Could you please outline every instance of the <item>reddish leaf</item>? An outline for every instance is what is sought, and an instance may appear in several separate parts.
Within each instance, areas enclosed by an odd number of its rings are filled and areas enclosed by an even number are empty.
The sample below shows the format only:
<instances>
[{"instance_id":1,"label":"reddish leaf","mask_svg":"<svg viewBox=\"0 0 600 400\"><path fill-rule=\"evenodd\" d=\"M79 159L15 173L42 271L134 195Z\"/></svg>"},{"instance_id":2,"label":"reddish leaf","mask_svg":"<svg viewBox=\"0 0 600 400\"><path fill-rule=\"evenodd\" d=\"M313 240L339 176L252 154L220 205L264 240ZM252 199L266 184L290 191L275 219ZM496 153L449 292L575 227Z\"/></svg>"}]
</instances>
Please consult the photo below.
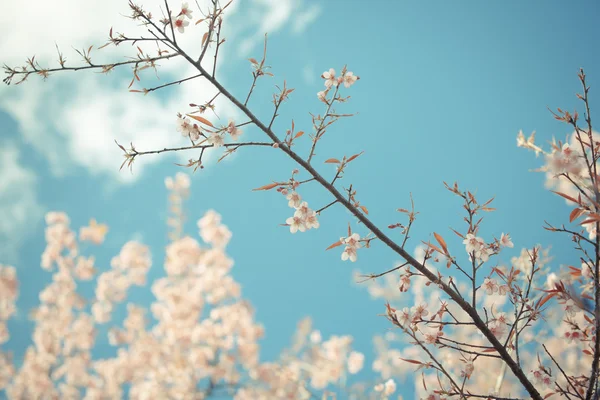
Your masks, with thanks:
<instances>
[{"instance_id":1,"label":"reddish leaf","mask_svg":"<svg viewBox=\"0 0 600 400\"><path fill-rule=\"evenodd\" d=\"M360 207L364 213L368 215L369 213L368 214L368 209L364 206L360 206Z\"/></svg>"},{"instance_id":2,"label":"reddish leaf","mask_svg":"<svg viewBox=\"0 0 600 400\"><path fill-rule=\"evenodd\" d=\"M549 294L539 302L538 307L541 307L548 301L558 293L552 293L550 294Z\"/></svg>"},{"instance_id":3,"label":"reddish leaf","mask_svg":"<svg viewBox=\"0 0 600 400\"><path fill-rule=\"evenodd\" d=\"M327 248L326 247L326 251L339 246L343 244L342 243L341 241L338 241L334 243Z\"/></svg>"},{"instance_id":4,"label":"reddish leaf","mask_svg":"<svg viewBox=\"0 0 600 400\"><path fill-rule=\"evenodd\" d=\"M325 163L334 163L339 164L340 162L339 160L334 158L331 158L327 160L326 159Z\"/></svg>"},{"instance_id":5,"label":"reddish leaf","mask_svg":"<svg viewBox=\"0 0 600 400\"><path fill-rule=\"evenodd\" d=\"M448 254L447 246L445 241L442 236L434 232L434 236L444 251L444 254Z\"/></svg>"},{"instance_id":6,"label":"reddish leaf","mask_svg":"<svg viewBox=\"0 0 600 400\"><path fill-rule=\"evenodd\" d=\"M405 359L400 357L400 359L406 362L419 365L423 365L424 363L420 361L411 359Z\"/></svg>"},{"instance_id":7,"label":"reddish leaf","mask_svg":"<svg viewBox=\"0 0 600 400\"><path fill-rule=\"evenodd\" d=\"M271 184L270 184L257 188L253 189L253 191L270 190L280 185L281 184L276 182Z\"/></svg>"},{"instance_id":8,"label":"reddish leaf","mask_svg":"<svg viewBox=\"0 0 600 400\"><path fill-rule=\"evenodd\" d=\"M570 196L560 192L555 191L551 191L554 192L556 194L557 194L564 198L574 202L577 203L579 202L574 198Z\"/></svg>"},{"instance_id":9,"label":"reddish leaf","mask_svg":"<svg viewBox=\"0 0 600 400\"><path fill-rule=\"evenodd\" d=\"M356 154L350 157L347 161L347 163L348 163L355 159L362 154L363 154L364 150L363 152Z\"/></svg>"},{"instance_id":10,"label":"reddish leaf","mask_svg":"<svg viewBox=\"0 0 600 400\"><path fill-rule=\"evenodd\" d=\"M450 228L452 231L462 239L466 238L462 235L462 234L455 230L451 228Z\"/></svg>"},{"instance_id":11,"label":"reddish leaf","mask_svg":"<svg viewBox=\"0 0 600 400\"><path fill-rule=\"evenodd\" d=\"M193 119L194 119L209 126L214 127L212 123L208 120L202 117L189 114L186 115Z\"/></svg>"},{"instance_id":12,"label":"reddish leaf","mask_svg":"<svg viewBox=\"0 0 600 400\"><path fill-rule=\"evenodd\" d=\"M576 207L578 208L574 208L570 214L569 221L572 222L581 216L581 215L584 211L583 209Z\"/></svg>"},{"instance_id":13,"label":"reddish leaf","mask_svg":"<svg viewBox=\"0 0 600 400\"><path fill-rule=\"evenodd\" d=\"M304 133L304 131L300 131L298 132L297 132L294 138L296 138L301 137Z\"/></svg>"}]
</instances>

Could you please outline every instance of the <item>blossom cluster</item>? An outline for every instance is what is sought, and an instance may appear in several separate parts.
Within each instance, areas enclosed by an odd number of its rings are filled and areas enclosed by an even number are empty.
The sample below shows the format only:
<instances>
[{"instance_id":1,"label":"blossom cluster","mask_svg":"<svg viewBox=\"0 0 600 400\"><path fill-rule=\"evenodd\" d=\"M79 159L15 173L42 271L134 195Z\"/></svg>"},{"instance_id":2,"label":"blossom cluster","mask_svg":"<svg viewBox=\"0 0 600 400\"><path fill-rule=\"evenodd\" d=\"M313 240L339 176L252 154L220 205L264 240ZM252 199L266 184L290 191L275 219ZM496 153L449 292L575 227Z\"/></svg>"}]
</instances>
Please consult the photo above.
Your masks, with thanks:
<instances>
[{"instance_id":1,"label":"blossom cluster","mask_svg":"<svg viewBox=\"0 0 600 400\"><path fill-rule=\"evenodd\" d=\"M200 137L204 137L206 142L216 148L221 147L225 144L225 136L228 134L233 141L237 141L243 132L243 130L238 127L233 120L230 120L227 125L215 130L204 129L197 123L190 120L194 118L199 118L193 116L189 118L178 114L177 119L177 131L180 132L183 137L189 137L193 142L198 141ZM205 122L209 122L207 120L201 119Z\"/></svg>"},{"instance_id":2,"label":"blossom cluster","mask_svg":"<svg viewBox=\"0 0 600 400\"><path fill-rule=\"evenodd\" d=\"M199 140L200 136L202 132L198 124L190 121L190 119L179 114L176 121L177 127L177 131L180 132L183 137L188 137L192 140L195 141Z\"/></svg>"},{"instance_id":3,"label":"blossom cluster","mask_svg":"<svg viewBox=\"0 0 600 400\"><path fill-rule=\"evenodd\" d=\"M336 77L336 71L332 68L324 72L321 76L324 80L324 84L326 89L317 93L317 96L320 101L327 103L327 96L329 92L332 88L336 88L342 83L347 89L354 84L360 78L349 71L344 67L340 75Z\"/></svg>"},{"instance_id":4,"label":"blossom cluster","mask_svg":"<svg viewBox=\"0 0 600 400\"><path fill-rule=\"evenodd\" d=\"M359 233L353 233L347 237L340 238L340 243L346 246L345 247L340 258L344 261L349 260L353 262L357 261L357 251L361 246Z\"/></svg>"},{"instance_id":5,"label":"blossom cluster","mask_svg":"<svg viewBox=\"0 0 600 400\"><path fill-rule=\"evenodd\" d=\"M297 192L293 190L290 192L286 189L280 191L285 196L288 201L288 206L295 209L294 215L286 219L286 223L290 228L290 233L296 233L297 231L304 232L307 230L319 228L320 224L317 218L317 213L309 207L307 201L302 201L301 197Z\"/></svg>"},{"instance_id":6,"label":"blossom cluster","mask_svg":"<svg viewBox=\"0 0 600 400\"><path fill-rule=\"evenodd\" d=\"M424 367L425 375L416 374L414 382L418 393L415 398L425 399L452 398L449 394L450 382L436 373L427 373L431 359L429 355L433 355L455 381L465 381L465 391L496 397L520 397L523 389L517 380L501 373L503 364L501 360L485 357L472 357L468 353L458 354L457 348L468 348L472 353L478 346L489 347L489 341L474 327L465 322L469 317L453 302L445 302L443 292L431 285L426 293L427 280L423 277L405 270L392 279L387 279L382 283L368 281L367 288L373 297L393 300L403 305L393 308L398 324L414 336L389 334L376 338L377 357L373 363L373 369L381 373L382 378L401 376ZM520 256L510 259L511 268L500 265L494 267L501 279L491 275L484 279L481 288L488 296L477 296L477 309L487 309L487 327L502 342L507 341L509 350L513 351L514 329L519 329L519 350L524 369L540 393L546 396L556 390L555 382L562 386L566 383L561 375L549 374L547 369L538 365L538 359L552 363L539 343L544 343L547 349L569 376L579 376L589 370L592 339L594 335L594 320L582 312L581 303L563 293L558 294L559 302L545 302L547 315L553 316L550 321L537 318L539 312L536 307L548 292L536 291L531 299L523 296L528 286L542 288L551 259L545 249L522 249ZM557 290L564 284L572 288L584 287L590 279L589 265L582 265L580 269L571 268L570 272L555 278L556 284L547 288ZM472 295L468 285L456 280L457 290L469 300ZM440 303L440 310L447 309L447 321L431 310L427 304ZM416 252L415 259L427 259L427 252L421 249ZM506 234L498 242L499 247L510 242ZM436 262L427 263L428 268L437 273ZM429 353L422 351L415 341L427 346ZM511 318L516 311L519 318Z\"/></svg>"},{"instance_id":7,"label":"blossom cluster","mask_svg":"<svg viewBox=\"0 0 600 400\"><path fill-rule=\"evenodd\" d=\"M300 322L293 346L275 362L259 362L259 340L264 336L264 328L255 321L252 306L241 297L241 287L230 274L234 262L223 252L232 235L217 212L210 210L198 221L199 235L209 247L205 247L189 236L172 239L166 249L164 276L154 280L150 288L155 298L148 308L132 303L126 304L126 315L122 323L107 330L109 343L118 349L115 357L95 360L92 355L98 333L127 299L130 286L143 286L152 261L148 247L133 241L125 244L118 255L112 258L109 270L102 270L94 265L94 257L80 255L78 240L101 244L109 228L95 221L80 230L79 238L71 229L69 217L63 212L48 212L46 234L47 246L42 257L42 268L55 271L52 283L40 293L40 306L31 314L35 324L32 346L27 350L22 365L14 366L8 354L0 351L0 387L10 399L31 398L122 399L127 392L130 399L166 398L181 399L206 398L219 386L219 394L229 395L237 400L283 398L310 399L316 390L326 391L332 385L338 385L362 370L365 362L365 355L352 349L352 336L344 335L323 338L318 330L314 330L309 319ZM3 340L9 339L3 322L14 313L14 302L18 293L18 285L14 267L0 266L0 312ZM350 398L362 397L385 399L396 391L396 383L390 376L380 382L349 388ZM190 181L186 174L164 180L172 201L176 198L178 208L189 191ZM78 283L84 280L92 280L96 285L93 298L88 300L78 292ZM171 218L184 218L178 211Z\"/></svg>"},{"instance_id":8,"label":"blossom cluster","mask_svg":"<svg viewBox=\"0 0 600 400\"><path fill-rule=\"evenodd\" d=\"M5 323L16 311L15 304L18 294L18 284L15 267L9 266L5 266L0 264L0 344L7 342L9 338L9 333ZM3 378L0 374L0 380Z\"/></svg>"},{"instance_id":9,"label":"blossom cluster","mask_svg":"<svg viewBox=\"0 0 600 400\"><path fill-rule=\"evenodd\" d=\"M173 23L174 27L181 33L184 33L185 28L189 25L189 21L187 19L192 19L192 11L189 7L187 2L182 3L181 10L175 19Z\"/></svg>"},{"instance_id":10,"label":"blossom cluster","mask_svg":"<svg viewBox=\"0 0 600 400\"><path fill-rule=\"evenodd\" d=\"M476 236L472 233L468 233L463 241L466 246L466 250L469 255L474 255L476 259L482 262L487 262L490 256L496 253L498 247L493 245L487 245L482 238ZM511 240L509 235L502 233L501 238L498 242L500 246L512 248L513 244Z\"/></svg>"}]
</instances>

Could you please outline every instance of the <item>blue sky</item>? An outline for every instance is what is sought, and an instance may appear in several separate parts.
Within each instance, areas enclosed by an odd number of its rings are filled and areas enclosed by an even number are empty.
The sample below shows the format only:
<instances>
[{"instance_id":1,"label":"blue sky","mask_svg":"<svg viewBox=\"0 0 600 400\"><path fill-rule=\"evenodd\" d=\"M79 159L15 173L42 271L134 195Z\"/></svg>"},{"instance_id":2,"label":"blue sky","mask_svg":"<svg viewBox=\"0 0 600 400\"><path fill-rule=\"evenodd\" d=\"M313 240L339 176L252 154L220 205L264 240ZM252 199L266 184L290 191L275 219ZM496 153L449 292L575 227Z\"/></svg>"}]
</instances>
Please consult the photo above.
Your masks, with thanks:
<instances>
[{"instance_id":1,"label":"blue sky","mask_svg":"<svg viewBox=\"0 0 600 400\"><path fill-rule=\"evenodd\" d=\"M572 253L561 238L542 230L543 220L564 221L569 210L564 202L544 189L544 175L529 172L543 162L516 146L515 138L520 128L527 134L536 129L539 143L571 133L566 126L554 121L547 108L582 109L574 95L579 89L577 70L584 66L592 91L592 108L600 78L597 23L600 7L594 2L529 1L477 2L240 0L226 23L230 23L219 76L236 96L245 98L251 79L248 57L260 58L263 33L269 31L268 63L276 77L262 79L249 107L263 119L271 116L270 98L276 83L296 88L274 126L278 133L288 128L292 117L300 130L311 131L310 114L324 111L315 94L324 87L319 74L332 67L339 71L344 64L362 79L346 92L352 99L338 111L358 114L333 126L319 145L316 165L330 177L334 169L317 161L365 151L352 165L341 184L353 184L375 223L384 227L401 219L394 209L408 206L410 192L420 213L412 235L411 250L435 231L450 239L449 227L461 228L461 205L441 183L458 181L462 188L475 191L481 200L494 196L498 211L487 216L482 233L485 239L510 231L516 250L539 243L553 248L554 268L569 262ZM68 211L74 228L85 224L93 217L111 227L104 246L89 249L105 267L126 241L136 237L152 248L154 263L150 277L160 276L166 238L166 193L163 179L183 169L173 164L195 155L149 157L130 171L117 171L122 157L113 140L132 141L142 150L185 143L175 129L175 112L186 112L188 103L206 101L214 93L205 83L173 88L145 97L127 92L128 72L106 76L82 72L52 76L46 83L33 76L25 85L0 87L0 262L16 266L21 282L18 319L10 326L14 337L7 347L22 355L30 330L26 310L38 304L37 293L51 278L38 265L44 246L43 213L50 210ZM215 159L193 176L191 197L187 204L187 234L196 235L195 221L208 209L217 209L234 235L227 251L235 261L234 274L267 330L262 357L272 360L288 343L298 321L309 314L323 334L352 334L357 348L371 358L371 336L387 332L382 301L371 301L365 289L353 283L351 271L378 272L391 268L398 259L379 243L359 253L358 263L342 263L339 250L323 251L344 233L351 216L335 206L322 215L320 229L293 236L281 225L291 212L283 198L276 193L250 191L271 181L287 179L295 166L278 151L243 148L232 158L215 166ZM125 3L64 0L48 3L35 0L26 15L10 10L0 17L1 62L17 66L34 53L42 63L55 62L55 40L72 64L79 61L73 47L103 44L110 25L128 32ZM311 187L300 193L317 209L331 201L323 189ZM162 79L185 76L189 70L177 63L160 73ZM264 140L259 131L247 128L244 139ZM134 292L134 301L148 302L149 292ZM101 57L126 53L106 48ZM462 251L458 241L452 242L457 255ZM232 112L224 104L223 115Z\"/></svg>"}]
</instances>

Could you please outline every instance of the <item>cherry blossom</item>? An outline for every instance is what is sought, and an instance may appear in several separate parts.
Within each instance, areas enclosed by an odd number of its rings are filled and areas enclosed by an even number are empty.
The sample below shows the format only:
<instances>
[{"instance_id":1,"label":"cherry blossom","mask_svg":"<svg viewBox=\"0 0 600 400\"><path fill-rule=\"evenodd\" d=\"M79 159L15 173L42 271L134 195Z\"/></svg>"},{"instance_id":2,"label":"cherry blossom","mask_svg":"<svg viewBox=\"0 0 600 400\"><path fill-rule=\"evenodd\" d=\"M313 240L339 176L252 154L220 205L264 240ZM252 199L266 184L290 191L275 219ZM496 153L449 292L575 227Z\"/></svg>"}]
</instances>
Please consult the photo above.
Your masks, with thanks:
<instances>
[{"instance_id":1,"label":"cherry blossom","mask_svg":"<svg viewBox=\"0 0 600 400\"><path fill-rule=\"evenodd\" d=\"M287 219L286 222L290 227L290 232L293 234L297 232L297 231L304 232L306 231L306 226L304 221L301 217L295 216L294 216Z\"/></svg>"},{"instance_id":2,"label":"cherry blossom","mask_svg":"<svg viewBox=\"0 0 600 400\"><path fill-rule=\"evenodd\" d=\"M470 233L469 233L463 241L463 244L465 244L467 253L479 252L481 249L485 244L482 239Z\"/></svg>"},{"instance_id":3,"label":"cherry blossom","mask_svg":"<svg viewBox=\"0 0 600 400\"><path fill-rule=\"evenodd\" d=\"M411 312L413 321L417 321L420 320L429 315L429 311L427 309L427 303L422 303L422 304L415 306L411 308Z\"/></svg>"},{"instance_id":4,"label":"cherry blossom","mask_svg":"<svg viewBox=\"0 0 600 400\"><path fill-rule=\"evenodd\" d=\"M84 241L89 241L95 244L99 244L103 243L105 236L108 231L108 227L104 224L98 224L95 219L91 219L88 227L82 227L80 230L79 240Z\"/></svg>"},{"instance_id":5,"label":"cherry blossom","mask_svg":"<svg viewBox=\"0 0 600 400\"><path fill-rule=\"evenodd\" d=\"M354 75L353 72L346 72L343 77L343 82L345 87L348 88L356 82L359 78L359 77Z\"/></svg>"},{"instance_id":6,"label":"cherry blossom","mask_svg":"<svg viewBox=\"0 0 600 400\"><path fill-rule=\"evenodd\" d=\"M289 200L288 205L293 208L298 207L301 203L301 197L297 192L293 191L291 193L287 194L286 199Z\"/></svg>"},{"instance_id":7,"label":"cherry blossom","mask_svg":"<svg viewBox=\"0 0 600 400\"><path fill-rule=\"evenodd\" d=\"M568 316L573 317L581 310L576 305L572 299L568 299L565 303L564 306L565 312L566 312Z\"/></svg>"},{"instance_id":8,"label":"cherry blossom","mask_svg":"<svg viewBox=\"0 0 600 400\"><path fill-rule=\"evenodd\" d=\"M510 237L509 234L506 234L502 233L501 235L500 244L505 247L512 248L514 247L513 242L512 242Z\"/></svg>"},{"instance_id":9,"label":"cherry blossom","mask_svg":"<svg viewBox=\"0 0 600 400\"><path fill-rule=\"evenodd\" d=\"M237 128L234 121L229 121L229 123L226 129L226 130L230 135L232 139L232 140L237 141L240 136L241 136L242 132L241 128Z\"/></svg>"},{"instance_id":10,"label":"cherry blossom","mask_svg":"<svg viewBox=\"0 0 600 400\"><path fill-rule=\"evenodd\" d=\"M327 97L328 91L329 89L323 91L319 91L317 94L317 97L321 102L326 103L327 103Z\"/></svg>"},{"instance_id":11,"label":"cherry blossom","mask_svg":"<svg viewBox=\"0 0 600 400\"><path fill-rule=\"evenodd\" d=\"M488 295L491 295L497 292L499 288L497 283L495 279L487 278L485 278L484 282L481 287L485 290Z\"/></svg>"},{"instance_id":12,"label":"cherry blossom","mask_svg":"<svg viewBox=\"0 0 600 400\"><path fill-rule=\"evenodd\" d=\"M190 10L187 2L183 3L182 2L181 10L180 14L190 19L192 18L192 10Z\"/></svg>"},{"instance_id":13,"label":"cherry blossom","mask_svg":"<svg viewBox=\"0 0 600 400\"><path fill-rule=\"evenodd\" d=\"M212 145L216 148L220 147L224 145L224 141L223 136L218 133L214 132L213 131L208 138L208 143Z\"/></svg>"},{"instance_id":14,"label":"cherry blossom","mask_svg":"<svg viewBox=\"0 0 600 400\"><path fill-rule=\"evenodd\" d=\"M356 248L348 246L347 245L341 255L341 260L345 261L349 259L350 261L355 262L357 259L357 253Z\"/></svg>"},{"instance_id":15,"label":"cherry blossom","mask_svg":"<svg viewBox=\"0 0 600 400\"><path fill-rule=\"evenodd\" d=\"M180 33L184 33L185 27L187 27L189 25L189 21L188 21L182 16L178 17L177 17L174 22L174 25Z\"/></svg>"},{"instance_id":16,"label":"cherry blossom","mask_svg":"<svg viewBox=\"0 0 600 400\"><path fill-rule=\"evenodd\" d=\"M329 89L333 86L337 86L336 74L334 69L330 68L329 70L324 72L321 77L326 80L325 81L324 83L328 90Z\"/></svg>"},{"instance_id":17,"label":"cherry blossom","mask_svg":"<svg viewBox=\"0 0 600 400\"><path fill-rule=\"evenodd\" d=\"M351 374L355 374L359 372L363 367L364 361L365 358L363 354L359 352L354 351L349 354L347 362L348 364L348 372Z\"/></svg>"},{"instance_id":18,"label":"cherry blossom","mask_svg":"<svg viewBox=\"0 0 600 400\"><path fill-rule=\"evenodd\" d=\"M413 317L408 307L405 307L401 310L397 310L396 312L396 316L399 322L402 326L405 326L407 322L413 321Z\"/></svg>"}]
</instances>

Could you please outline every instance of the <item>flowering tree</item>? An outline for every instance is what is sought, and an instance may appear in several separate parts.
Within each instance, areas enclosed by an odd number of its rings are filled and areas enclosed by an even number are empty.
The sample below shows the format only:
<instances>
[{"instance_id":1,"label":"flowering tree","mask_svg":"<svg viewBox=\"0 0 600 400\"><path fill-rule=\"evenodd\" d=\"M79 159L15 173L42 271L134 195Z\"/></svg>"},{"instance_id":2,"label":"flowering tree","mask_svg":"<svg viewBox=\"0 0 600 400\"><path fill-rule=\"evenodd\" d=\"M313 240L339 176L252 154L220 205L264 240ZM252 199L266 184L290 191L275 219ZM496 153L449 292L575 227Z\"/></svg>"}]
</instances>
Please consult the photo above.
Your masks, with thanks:
<instances>
[{"instance_id":1,"label":"flowering tree","mask_svg":"<svg viewBox=\"0 0 600 400\"><path fill-rule=\"evenodd\" d=\"M53 282L40 293L41 304L32 314L35 324L33 344L27 351L22 366L14 367L7 352L1 354L0 386L11 399L121 399L127 389L130 398L141 399L161 398L200 399L233 394L238 399L287 398L313 398L330 384L361 371L365 357L351 348L352 336L333 336L324 341L308 319L301 322L292 345L277 362L259 362L259 341L265 330L254 319L252 306L241 297L241 287L229 274L233 264L224 251L231 234L216 212L210 210L198 222L200 238L211 247L201 247L195 239L181 235L182 201L188 194L190 182L188 175L180 173L166 181L171 203L171 242L166 249L165 276L152 282L152 291L157 300L148 309L129 303L122 327L111 328L109 342L119 350L114 358L93 360L91 356L98 325L109 323L114 306L126 300L129 287L146 285L146 274L152 263L149 249L136 241L127 242L111 262L111 269L97 276L94 300L89 301L77 293L78 282L92 279L96 274L94 257L81 255L76 232L71 230L68 216L60 211L46 214L46 248L42 256L42 268L53 273ZM4 322L13 314L18 287L15 269L9 266L0 266L1 343L10 339ZM79 240L101 245L108 230L107 226L91 220L90 225L79 229ZM395 391L393 380L379 386L380 399ZM347 388L349 396L361 394L364 387ZM149 313L154 323L149 327Z\"/></svg>"},{"instance_id":2,"label":"flowering tree","mask_svg":"<svg viewBox=\"0 0 600 400\"><path fill-rule=\"evenodd\" d=\"M270 119L260 120L248 106L260 78L273 75L266 63L267 42L261 59L249 58L253 69L251 86L245 99L235 97L216 77L223 17L230 3L223 5L213 0L196 24L204 27L200 48L194 53L181 47L177 38L188 33L194 13L186 3L173 11L167 0L161 19L130 1L131 18L147 28L152 37L126 35L110 31L107 45L138 44L135 58L109 64L97 64L91 59L91 47L79 52L85 64L71 67L59 51L59 67L44 68L32 57L23 68L6 67L5 83L22 82L34 73L45 78L55 72L88 69L108 72L125 64L133 69L132 87L143 69L158 69L157 62L175 58L183 59L198 71L195 75L150 88L130 89L145 94L194 79L204 79L214 86L216 93L177 116L177 130L190 142L189 146L140 151L132 144L127 148L117 143L126 158L121 166L132 167L138 157L156 153L190 150L198 155L186 164L195 170L202 167L206 151L223 151L220 160L243 147L268 146L289 156L297 165L289 178L280 178L255 190L275 190L285 196L294 213L285 221L292 234L318 228L320 214L333 205L346 208L361 225L356 233L349 224L346 234L326 249L340 248L342 260L357 261L358 251L369 247L375 239L406 261L383 273L366 275L372 295L391 301L409 291L413 294L409 308L387 306L387 318L413 345L401 351L390 348L397 335L377 339L378 357L373 366L386 379L403 373L407 365L425 370L417 385L423 398L514 398L525 395L537 400L553 395L590 400L597 398L600 343L596 333L600 323L600 240L595 236L600 222L597 165L600 143L592 129L585 73L578 74L584 90L579 96L585 107L585 124L581 127L578 114L558 110L554 117L576 130L565 144L553 142L548 153L535 144L533 134L527 139L520 132L517 145L545 154L548 183L575 208L569 215L569 224L579 221L583 229L549 225L546 229L568 234L581 254L581 267L571 266L566 271L550 270L548 253L540 247L525 249L506 266L493 263L499 253L514 246L508 233L486 240L478 236L483 213L493 211L490 200L479 202L471 192L462 190L456 183L445 187L464 204L466 228L453 231L464 241L467 257L459 257L438 233L414 256L405 249L417 212L412 208L397 210L409 217L407 223L393 223L386 228L401 230L402 240L394 240L371 221L354 185L341 186L345 171L362 153L320 161L337 166L335 176L327 178L315 167L317 146L334 123L353 114L338 113L337 108L350 99L344 93L360 78L344 66L338 74L333 68L322 73L325 89L316 94L326 111L313 117L308 154L301 154L293 149L306 133L296 128L292 120L284 134L272 130L281 108L293 91L285 82L272 97L274 111ZM144 261L144 251L134 247L126 249L111 276L99 279L100 292L91 312L100 321L110 313L112 303L123 300L128 284L141 283L146 263L131 256L135 253ZM242 343L218 342L217 351L237 349L228 366L217 364L219 372L209 380L206 396L218 382L239 382L233 365L251 366L253 341L261 335L252 326L250 312L234 309L250 322L242 327L232 326L229 333L243 338ZM196 265L201 254L188 239L179 239L173 253L194 254L184 263L166 263L168 277L184 275L186 282L195 282L189 265ZM193 345L193 325L199 317L198 305L189 304L183 325L171 332L160 324L154 334ZM229 234L213 213L202 219L202 239L218 248L227 241ZM305 184L318 184L332 195L331 202L319 208L310 207L300 194ZM326 350L325 360L350 360L349 373L363 361L355 352L340 358L331 354L347 353L348 340L337 338ZM245 121L221 121L207 113L216 109L218 98L227 98L245 117ZM196 390L196 383L206 377L188 373L189 381L160 383L169 390ZM341 377L339 363L332 374L308 378L313 388L322 388ZM297 379L299 367L287 361L272 368L270 379L279 379L282 371ZM251 126L265 134L265 142L242 142L243 131ZM114 341L135 348L139 343L127 329L113 335ZM231 282L209 298L236 297L239 291ZM282 396L310 386L300 382L292 388L280 384L271 396ZM252 398L261 396L252 390L272 390L259 387L238 389L237 396ZM169 278L154 292L160 302L168 297ZM193 363L219 359L214 353L199 355ZM393 392L393 382L376 388L385 395ZM89 268L75 263L74 269L89 277ZM67 230L64 216L49 218L57 223ZM122 271L130 261L137 265L135 273ZM307 359L312 368L323 369L319 360ZM136 394L138 381L132 376L130 394ZM43 265L56 258L53 252L43 258ZM156 55L145 49L144 43L156 46ZM178 297L171 307L185 301ZM136 332L144 329L132 322ZM373 280L384 277L384 285ZM10 283L14 273L7 269ZM210 319L219 321L219 312Z\"/></svg>"}]
</instances>

